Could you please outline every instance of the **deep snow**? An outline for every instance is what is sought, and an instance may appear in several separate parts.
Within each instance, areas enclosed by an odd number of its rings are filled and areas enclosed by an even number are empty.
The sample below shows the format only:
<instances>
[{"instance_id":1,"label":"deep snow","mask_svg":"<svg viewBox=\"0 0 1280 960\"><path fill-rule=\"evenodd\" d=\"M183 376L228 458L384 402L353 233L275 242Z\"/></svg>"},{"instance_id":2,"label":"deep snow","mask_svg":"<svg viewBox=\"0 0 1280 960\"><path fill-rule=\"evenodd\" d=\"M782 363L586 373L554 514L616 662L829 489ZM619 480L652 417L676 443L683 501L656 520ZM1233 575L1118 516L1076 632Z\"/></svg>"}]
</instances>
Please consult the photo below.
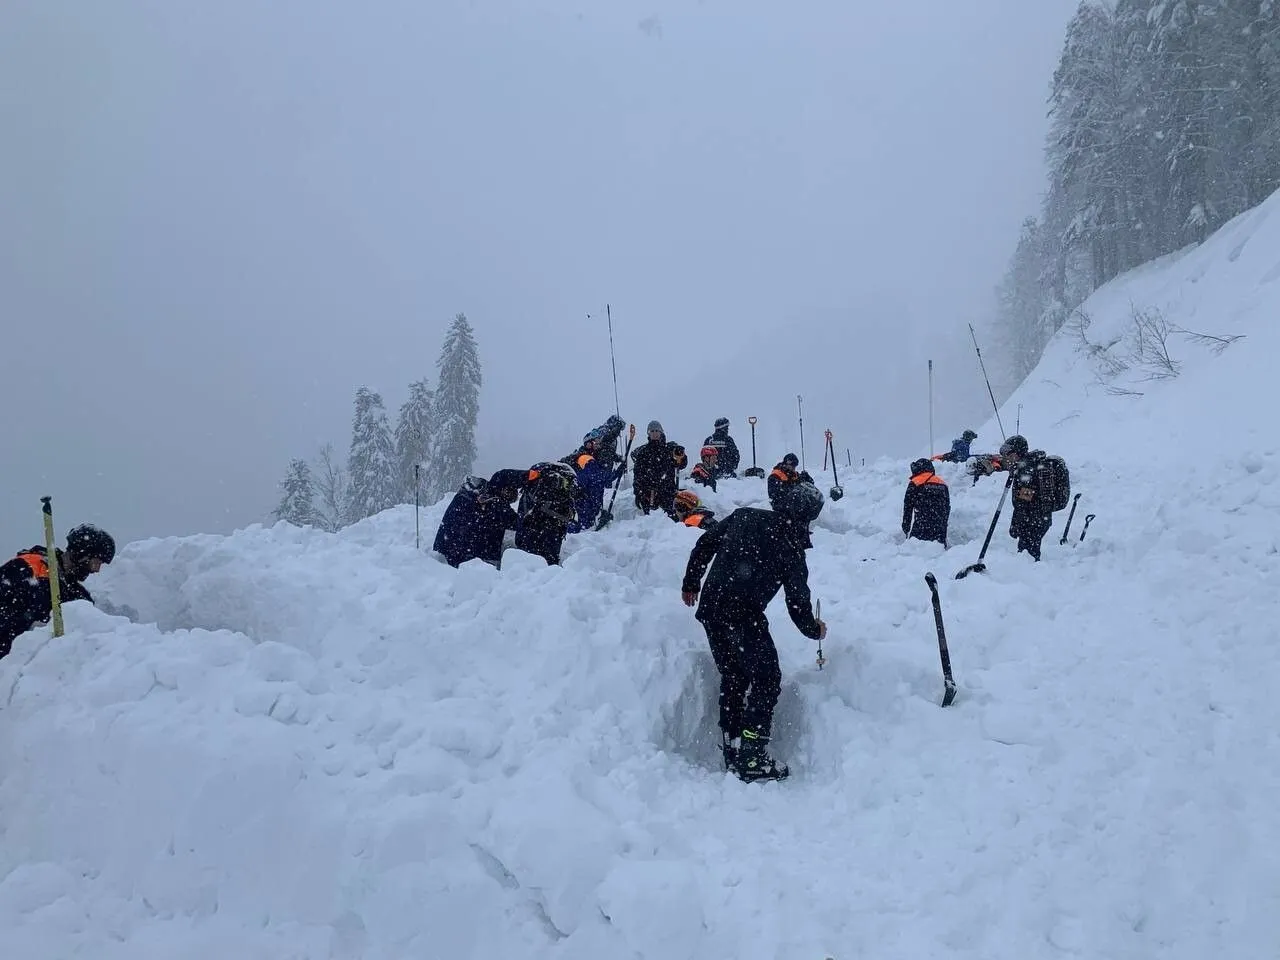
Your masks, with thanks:
<instances>
[{"instance_id":1,"label":"deep snow","mask_svg":"<svg viewBox=\"0 0 1280 960\"><path fill-rule=\"evenodd\" d=\"M1018 403L1029 440L1068 459L1083 514L1098 514L1085 541L1059 546L1060 513L1039 565L1012 553L1005 514L988 556L989 575L952 580L974 558L999 494L999 477L973 485L952 466L952 548L899 541L905 463L886 461L839 472L847 497L823 510L810 554L811 582L830 626L824 671L778 602L770 612L785 674L774 745L794 774L785 784L744 785L720 771L714 723L716 672L678 584L695 531L626 509L606 532L570 537L563 569L510 550L500 572L476 563L455 571L414 548L412 508L394 509L334 536L285 526L131 544L93 584L102 606L70 605L65 638L33 630L0 665L0 935L7 956L123 958L823 958L1271 957L1280 941L1280 841L1276 623L1280 621L1280 454L1267 387L1280 336L1280 196L1194 249L1120 278L1086 303L1089 341L1103 344L1128 329L1131 303L1199 332L1246 335L1219 354L1174 335L1178 377L1151 381L1140 363L1106 378L1065 331L1001 414L1010 429ZM924 571L938 573L960 696L946 710ZM719 511L763 500L763 481L739 480L704 498ZM975 453L999 443L995 421L980 427ZM426 543L444 506L423 511Z\"/></svg>"}]
</instances>

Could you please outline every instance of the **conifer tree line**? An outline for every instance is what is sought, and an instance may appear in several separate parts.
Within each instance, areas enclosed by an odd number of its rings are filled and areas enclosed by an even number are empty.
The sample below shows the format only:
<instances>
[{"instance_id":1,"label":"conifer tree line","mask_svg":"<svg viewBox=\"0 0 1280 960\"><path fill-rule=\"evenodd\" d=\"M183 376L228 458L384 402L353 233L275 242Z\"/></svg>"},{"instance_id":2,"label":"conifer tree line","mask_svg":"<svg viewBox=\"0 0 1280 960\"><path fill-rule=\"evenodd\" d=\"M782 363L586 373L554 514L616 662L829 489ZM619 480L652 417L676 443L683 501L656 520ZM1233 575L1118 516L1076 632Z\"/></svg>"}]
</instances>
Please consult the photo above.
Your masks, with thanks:
<instances>
[{"instance_id":1,"label":"conifer tree line","mask_svg":"<svg viewBox=\"0 0 1280 960\"><path fill-rule=\"evenodd\" d=\"M422 503L432 503L455 490L471 472L476 458L475 429L478 417L482 373L474 332L465 315L459 312L450 324L436 364L436 385L434 390L426 378L412 383L392 429L381 394L364 385L355 394L351 441L345 461L327 444L312 461L292 459L281 485L281 498L272 515L275 519L334 531L396 505L415 501L415 465L420 467L416 492Z\"/></svg>"},{"instance_id":2,"label":"conifer tree line","mask_svg":"<svg viewBox=\"0 0 1280 960\"><path fill-rule=\"evenodd\" d=\"M1200 241L1231 218L1261 202L1280 187L1280 0L1084 0L1070 23L1049 98L1051 128L1046 146L1050 178L1040 214L1025 220L1007 271L997 289L996 340L1008 391L1031 373L1048 341L1090 293L1122 272Z\"/></svg>"}]
</instances>

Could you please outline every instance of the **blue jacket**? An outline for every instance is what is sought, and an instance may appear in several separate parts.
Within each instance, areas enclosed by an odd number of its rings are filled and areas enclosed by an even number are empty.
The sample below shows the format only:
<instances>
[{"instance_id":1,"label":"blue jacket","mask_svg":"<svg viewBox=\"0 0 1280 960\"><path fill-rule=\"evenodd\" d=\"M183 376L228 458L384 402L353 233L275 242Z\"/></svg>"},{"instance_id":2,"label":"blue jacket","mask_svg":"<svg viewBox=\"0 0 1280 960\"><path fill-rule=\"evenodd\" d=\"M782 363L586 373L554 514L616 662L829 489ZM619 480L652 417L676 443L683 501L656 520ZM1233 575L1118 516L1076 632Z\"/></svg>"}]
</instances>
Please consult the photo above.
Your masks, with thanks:
<instances>
[{"instance_id":1,"label":"blue jacket","mask_svg":"<svg viewBox=\"0 0 1280 960\"><path fill-rule=\"evenodd\" d=\"M577 521L568 525L568 532L582 532L593 527L603 507L605 492L625 471L625 463L613 469L604 465L590 453L580 450L574 456L572 464L580 490L575 505Z\"/></svg>"},{"instance_id":2,"label":"blue jacket","mask_svg":"<svg viewBox=\"0 0 1280 960\"><path fill-rule=\"evenodd\" d=\"M933 459L945 462L965 463L971 455L970 450L971 442L962 438L956 438L953 442L951 449L948 453L935 456Z\"/></svg>"},{"instance_id":3,"label":"blue jacket","mask_svg":"<svg viewBox=\"0 0 1280 960\"><path fill-rule=\"evenodd\" d=\"M477 557L496 566L500 565L504 535L507 530L516 528L517 515L511 506L500 498L484 496L489 483L481 478L470 477L455 495L446 510L435 538L433 549L441 554L452 567Z\"/></svg>"}]
</instances>

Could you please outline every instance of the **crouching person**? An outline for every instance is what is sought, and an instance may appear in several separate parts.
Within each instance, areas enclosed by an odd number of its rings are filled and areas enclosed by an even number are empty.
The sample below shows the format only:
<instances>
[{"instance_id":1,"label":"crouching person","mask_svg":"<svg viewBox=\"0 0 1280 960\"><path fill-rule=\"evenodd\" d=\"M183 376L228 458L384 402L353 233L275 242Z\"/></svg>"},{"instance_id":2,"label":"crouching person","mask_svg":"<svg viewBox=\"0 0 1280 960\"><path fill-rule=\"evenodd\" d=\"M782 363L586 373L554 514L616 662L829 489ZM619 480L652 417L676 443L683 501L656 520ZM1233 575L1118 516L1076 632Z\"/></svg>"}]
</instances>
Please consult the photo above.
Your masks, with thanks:
<instances>
[{"instance_id":1,"label":"crouching person","mask_svg":"<svg viewBox=\"0 0 1280 960\"><path fill-rule=\"evenodd\" d=\"M673 511L676 521L690 527L707 530L716 524L714 512L706 508L701 502L699 497L691 491L684 490L677 492L675 497Z\"/></svg>"},{"instance_id":2,"label":"crouching person","mask_svg":"<svg viewBox=\"0 0 1280 960\"><path fill-rule=\"evenodd\" d=\"M517 516L513 506L525 482L526 472L519 470L499 470L487 481L479 477L468 477L453 498L445 512L435 538L433 549L441 555L450 566L456 567L469 560L477 558L500 568L505 531L516 529Z\"/></svg>"},{"instance_id":3,"label":"crouching person","mask_svg":"<svg viewBox=\"0 0 1280 960\"><path fill-rule=\"evenodd\" d=\"M52 615L52 599L50 591L51 570L46 546L34 546L0 566L0 658L7 655L17 637L38 625L47 622ZM93 599L82 581L114 559L116 547L113 537L95 526L86 524L75 527L69 532L65 550L55 550L60 603Z\"/></svg>"},{"instance_id":4,"label":"crouching person","mask_svg":"<svg viewBox=\"0 0 1280 960\"><path fill-rule=\"evenodd\" d=\"M543 462L534 465L527 473L526 483L520 497L515 543L518 549L544 558L548 565L559 565L564 540L570 524L575 523L577 518L576 503L581 495L572 466L559 462Z\"/></svg>"}]
</instances>

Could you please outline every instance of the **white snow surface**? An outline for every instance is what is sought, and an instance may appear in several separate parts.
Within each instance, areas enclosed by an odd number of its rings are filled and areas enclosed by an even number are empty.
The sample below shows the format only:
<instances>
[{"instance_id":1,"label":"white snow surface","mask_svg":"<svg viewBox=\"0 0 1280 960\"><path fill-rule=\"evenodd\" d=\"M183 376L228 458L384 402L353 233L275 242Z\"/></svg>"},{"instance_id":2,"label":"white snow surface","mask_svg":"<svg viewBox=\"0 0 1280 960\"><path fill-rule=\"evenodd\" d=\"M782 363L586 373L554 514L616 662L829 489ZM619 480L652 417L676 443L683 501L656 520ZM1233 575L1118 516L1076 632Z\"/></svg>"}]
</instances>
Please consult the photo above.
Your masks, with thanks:
<instances>
[{"instance_id":1,"label":"white snow surface","mask_svg":"<svg viewBox=\"0 0 1280 960\"><path fill-rule=\"evenodd\" d=\"M744 785L720 769L715 722L717 677L701 629L679 598L680 575L697 532L626 508L607 531L570 537L562 569L510 550L500 572L475 561L455 571L413 545L413 508L396 508L335 535L285 526L130 544L93 585L101 605L70 604L66 637L35 629L0 664L0 941L5 957L114 959L719 958L1265 958L1280 946L1280 643L1280 448L1270 387L1280 332L1280 196L1196 248L1118 279L1085 304L1095 344L1123 333L1134 304L1201 333L1245 335L1220 353L1173 336L1179 376L1150 382L1134 367L1102 382L1065 332L1001 415L1011 431L1018 406L1030 443L1067 457L1081 500L1072 529L1096 512L1087 539L1059 546L1060 513L1039 565L1013 553L1003 516L981 575L952 579L975 556L1000 492L999 478L973 485L952 465L952 548L902 541L898 529L906 463L885 460L838 475L847 496L823 510L809 555L812 586L830 626L824 671L777 601L770 612L785 674L774 747L794 772L786 783ZM960 696L941 710L942 683L925 571L937 572ZM763 481L739 480L704 498L719 511L764 501ZM976 451L999 443L995 421L981 426ZM443 507L423 511L425 548Z\"/></svg>"}]
</instances>

